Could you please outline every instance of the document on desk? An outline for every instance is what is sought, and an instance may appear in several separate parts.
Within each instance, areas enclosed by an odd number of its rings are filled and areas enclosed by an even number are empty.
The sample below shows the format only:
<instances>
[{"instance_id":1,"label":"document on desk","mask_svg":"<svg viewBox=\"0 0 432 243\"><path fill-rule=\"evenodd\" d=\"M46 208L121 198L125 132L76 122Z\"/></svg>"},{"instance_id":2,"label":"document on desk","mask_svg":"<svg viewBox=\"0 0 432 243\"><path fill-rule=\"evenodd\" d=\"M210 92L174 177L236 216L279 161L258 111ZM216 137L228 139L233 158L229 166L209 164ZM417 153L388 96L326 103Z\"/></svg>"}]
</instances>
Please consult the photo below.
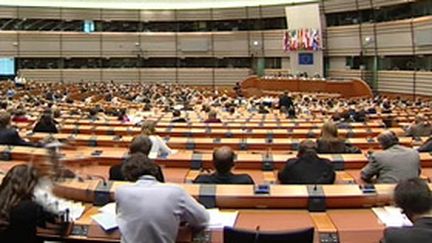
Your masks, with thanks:
<instances>
[{"instance_id":1,"label":"document on desk","mask_svg":"<svg viewBox=\"0 0 432 243\"><path fill-rule=\"evenodd\" d=\"M389 206L385 206L387 207L380 207L372 208L373 211L384 225L387 227L395 227L412 226L412 223L405 214L403 214L400 208Z\"/></svg>"},{"instance_id":2,"label":"document on desk","mask_svg":"<svg viewBox=\"0 0 432 243\"><path fill-rule=\"evenodd\" d=\"M236 221L238 215L238 211L221 211L218 209L208 209L207 212L209 213L210 219L208 228L212 229L216 229L225 227L226 226L233 227Z\"/></svg>"},{"instance_id":3,"label":"document on desk","mask_svg":"<svg viewBox=\"0 0 432 243\"><path fill-rule=\"evenodd\" d=\"M118 226L116 219L116 204L114 203L110 203L99 209L100 214L96 214L92 216L92 219L98 224L106 231L108 231L117 228Z\"/></svg>"}]
</instances>

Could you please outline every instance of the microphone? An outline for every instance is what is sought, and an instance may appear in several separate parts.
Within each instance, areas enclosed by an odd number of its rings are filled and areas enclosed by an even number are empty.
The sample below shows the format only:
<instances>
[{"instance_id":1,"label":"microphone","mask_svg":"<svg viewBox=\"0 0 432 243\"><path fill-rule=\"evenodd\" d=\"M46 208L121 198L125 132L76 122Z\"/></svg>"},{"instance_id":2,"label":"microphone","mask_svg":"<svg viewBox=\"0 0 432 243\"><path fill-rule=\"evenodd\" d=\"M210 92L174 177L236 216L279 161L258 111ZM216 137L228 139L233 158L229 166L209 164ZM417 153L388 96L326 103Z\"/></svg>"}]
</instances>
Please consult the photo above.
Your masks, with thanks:
<instances>
[{"instance_id":1,"label":"microphone","mask_svg":"<svg viewBox=\"0 0 432 243\"><path fill-rule=\"evenodd\" d=\"M254 243L258 243L259 241L260 229L260 225L257 225L255 234Z\"/></svg>"}]
</instances>

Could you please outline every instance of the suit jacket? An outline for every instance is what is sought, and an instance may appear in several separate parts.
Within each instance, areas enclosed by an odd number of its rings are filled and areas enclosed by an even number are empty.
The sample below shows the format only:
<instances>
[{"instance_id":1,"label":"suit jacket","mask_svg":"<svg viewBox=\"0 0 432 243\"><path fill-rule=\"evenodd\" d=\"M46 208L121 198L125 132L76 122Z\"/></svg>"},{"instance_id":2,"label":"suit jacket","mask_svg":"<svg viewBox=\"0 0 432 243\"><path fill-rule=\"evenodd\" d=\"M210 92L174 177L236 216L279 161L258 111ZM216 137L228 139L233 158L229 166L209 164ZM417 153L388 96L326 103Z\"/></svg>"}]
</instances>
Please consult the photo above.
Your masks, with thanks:
<instances>
[{"instance_id":1,"label":"suit jacket","mask_svg":"<svg viewBox=\"0 0 432 243\"><path fill-rule=\"evenodd\" d=\"M7 129L1 129L0 132L0 145L5 145L24 146L32 146L32 144L23 140L15 129L9 128L5 128Z\"/></svg>"},{"instance_id":2,"label":"suit jacket","mask_svg":"<svg viewBox=\"0 0 432 243\"><path fill-rule=\"evenodd\" d=\"M414 222L413 227L393 228L392 227L385 229L383 243L428 243L432 242L432 217L424 217L418 219Z\"/></svg>"},{"instance_id":3,"label":"suit jacket","mask_svg":"<svg viewBox=\"0 0 432 243\"><path fill-rule=\"evenodd\" d=\"M282 108L280 107L285 106L287 109L294 106L293 102L291 98L292 97L286 96L285 95L281 97L279 101L279 108Z\"/></svg>"},{"instance_id":4,"label":"suit jacket","mask_svg":"<svg viewBox=\"0 0 432 243\"><path fill-rule=\"evenodd\" d=\"M418 149L419 152L432 152L432 138L430 138L425 142L423 142L425 143L421 145Z\"/></svg>"},{"instance_id":5,"label":"suit jacket","mask_svg":"<svg viewBox=\"0 0 432 243\"><path fill-rule=\"evenodd\" d=\"M120 165L114 165L110 167L109 174L109 180L125 181L126 180L123 175L121 170L122 164L118 164ZM157 164L158 172L155 176L156 180L160 182L165 182L163 173L161 167L158 165Z\"/></svg>"},{"instance_id":6,"label":"suit jacket","mask_svg":"<svg viewBox=\"0 0 432 243\"><path fill-rule=\"evenodd\" d=\"M252 178L247 174L234 174L230 172L230 173L226 174L222 174L214 173L210 175L199 175L194 181L194 183L209 184L254 184L254 182Z\"/></svg>"},{"instance_id":7,"label":"suit jacket","mask_svg":"<svg viewBox=\"0 0 432 243\"><path fill-rule=\"evenodd\" d=\"M28 243L42 243L43 241L37 238L36 233L36 226L44 227L46 221L51 221L54 216L44 211L42 207L36 203L30 200L22 201L10 211L9 225L7 229L0 233L0 242Z\"/></svg>"},{"instance_id":8,"label":"suit jacket","mask_svg":"<svg viewBox=\"0 0 432 243\"><path fill-rule=\"evenodd\" d=\"M396 183L401 180L413 178L419 176L420 172L420 158L419 154L416 150L399 145L395 145L385 150L373 153L369 158L369 163L362 169L361 174L362 179L366 181L371 181L372 178L376 176L377 183Z\"/></svg>"},{"instance_id":9,"label":"suit jacket","mask_svg":"<svg viewBox=\"0 0 432 243\"><path fill-rule=\"evenodd\" d=\"M334 183L335 179L335 172L330 160L326 159L320 158L316 155L309 155L307 154L297 158L289 159L283 170L278 173L278 178L281 184L330 184Z\"/></svg>"},{"instance_id":10,"label":"suit jacket","mask_svg":"<svg viewBox=\"0 0 432 243\"><path fill-rule=\"evenodd\" d=\"M35 126L33 129L33 132L48 133L58 133L58 132L57 128L54 123L49 123L49 124L39 121Z\"/></svg>"},{"instance_id":11,"label":"suit jacket","mask_svg":"<svg viewBox=\"0 0 432 243\"><path fill-rule=\"evenodd\" d=\"M360 149L354 146L344 143L346 142L342 139L338 139L333 141L324 140L322 139L318 139L317 142L317 152L321 154L340 153L361 153Z\"/></svg>"},{"instance_id":12,"label":"suit jacket","mask_svg":"<svg viewBox=\"0 0 432 243\"><path fill-rule=\"evenodd\" d=\"M417 137L424 136L430 136L432 133L432 127L430 124L426 124L423 123L419 124L411 125L408 129L406 133L407 133L407 136Z\"/></svg>"},{"instance_id":13,"label":"suit jacket","mask_svg":"<svg viewBox=\"0 0 432 243\"><path fill-rule=\"evenodd\" d=\"M204 207L198 203L183 189L175 185L170 185L157 182L154 177L145 175L140 178L135 184L126 185L118 188L115 193L117 205L117 220L122 237L121 243L142 243L147 242L170 243L175 242L180 224L183 222L187 223L190 227L198 229L203 229L207 224L209 217Z\"/></svg>"}]
</instances>

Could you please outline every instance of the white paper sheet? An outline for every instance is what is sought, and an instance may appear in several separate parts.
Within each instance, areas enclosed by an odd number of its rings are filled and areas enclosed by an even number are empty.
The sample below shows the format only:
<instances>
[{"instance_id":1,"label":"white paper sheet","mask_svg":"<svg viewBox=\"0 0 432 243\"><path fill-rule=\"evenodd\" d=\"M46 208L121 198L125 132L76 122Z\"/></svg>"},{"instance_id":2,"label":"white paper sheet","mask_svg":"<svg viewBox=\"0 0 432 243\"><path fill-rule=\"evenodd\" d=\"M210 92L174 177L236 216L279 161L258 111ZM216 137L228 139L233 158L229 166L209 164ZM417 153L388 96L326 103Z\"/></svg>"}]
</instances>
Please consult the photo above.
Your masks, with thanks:
<instances>
[{"instance_id":1,"label":"white paper sheet","mask_svg":"<svg viewBox=\"0 0 432 243\"><path fill-rule=\"evenodd\" d=\"M101 213L91 216L93 220L94 220L106 231L114 229L118 227L118 225L116 221L116 215L114 214L115 215L108 213Z\"/></svg>"},{"instance_id":2,"label":"white paper sheet","mask_svg":"<svg viewBox=\"0 0 432 243\"><path fill-rule=\"evenodd\" d=\"M210 217L209 226L207 226L211 229L218 228L222 228L226 226L233 227L237 218L238 214L238 211L221 211L218 209L208 209L207 211Z\"/></svg>"},{"instance_id":3,"label":"white paper sheet","mask_svg":"<svg viewBox=\"0 0 432 243\"><path fill-rule=\"evenodd\" d=\"M373 211L384 225L387 227L395 227L412 226L412 222L408 219L406 215L402 213L400 208L388 206L386 207L380 207L372 208Z\"/></svg>"}]
</instances>

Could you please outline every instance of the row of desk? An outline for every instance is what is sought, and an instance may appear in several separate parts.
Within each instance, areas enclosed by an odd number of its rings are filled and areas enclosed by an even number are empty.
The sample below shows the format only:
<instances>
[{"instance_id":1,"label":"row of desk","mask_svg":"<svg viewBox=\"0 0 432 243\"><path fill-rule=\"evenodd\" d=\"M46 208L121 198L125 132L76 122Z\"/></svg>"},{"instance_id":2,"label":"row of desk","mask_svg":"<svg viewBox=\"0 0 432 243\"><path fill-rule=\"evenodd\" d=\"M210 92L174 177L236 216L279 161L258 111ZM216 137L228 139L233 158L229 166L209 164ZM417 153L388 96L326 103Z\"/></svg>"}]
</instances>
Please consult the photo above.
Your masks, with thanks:
<instances>
[{"instance_id":1,"label":"row of desk","mask_svg":"<svg viewBox=\"0 0 432 243\"><path fill-rule=\"evenodd\" d=\"M128 151L127 148L99 147L95 148L91 147L79 147L71 150L67 149L62 150L62 154L64 163L77 166L96 165L112 165L121 163L127 155ZM296 153L260 153L238 152L235 159L237 169L249 169L266 171L270 171L283 168L287 160L296 157ZM157 157L156 162L165 167L190 168L190 169L213 168L212 157L211 152L203 153L198 153L191 151L183 151L183 150L166 157ZM352 169L362 169L368 162L367 154L322 154L318 156L331 160L337 171ZM29 147L15 146L11 147L7 146L0 146L1 155L3 160L9 160L28 161L37 156L46 156L46 149ZM429 153L420 153L421 165L425 168L432 167L432 155Z\"/></svg>"},{"instance_id":2,"label":"row of desk","mask_svg":"<svg viewBox=\"0 0 432 243\"><path fill-rule=\"evenodd\" d=\"M315 228L314 242L333 243L333 242L354 243L377 243L382 237L384 226L376 216L371 209L336 209L321 213L308 212L307 210L266 210L266 209L254 210L242 209L238 211L238 216L234 224L234 228L254 231L259 226L261 232L274 232L298 230L311 227ZM60 239L67 242L77 241L82 242L120 242L120 232L117 230L106 232L91 219L91 216L98 213L98 207L91 207L90 205L81 218L74 222L66 236L60 237L51 231L39 229L38 234L49 239ZM209 229L194 235L188 228L182 227L179 231L176 242L198 242L223 243L223 234L222 229Z\"/></svg>"},{"instance_id":3,"label":"row of desk","mask_svg":"<svg viewBox=\"0 0 432 243\"><path fill-rule=\"evenodd\" d=\"M250 138L246 137L240 138L221 138L201 137L197 138L189 137L165 137L163 138L169 147L173 149L190 150L203 149L212 150L216 147L223 146L229 146L235 150L265 150L294 151L298 149L299 143L304 139L294 138L274 138L271 134L267 134L267 138ZM41 133L31 133L23 133L20 135L35 143L48 137L52 137L75 146L86 146L95 147L99 146L106 147L128 147L134 136L102 135L66 133L53 134ZM346 139L346 143L359 147L361 149L380 149L380 145L376 138L372 137L366 137L362 138L352 138ZM420 137L416 138L406 137L399 138L401 144L411 147L420 145L426 141L429 137Z\"/></svg>"},{"instance_id":4,"label":"row of desk","mask_svg":"<svg viewBox=\"0 0 432 243\"><path fill-rule=\"evenodd\" d=\"M210 128L179 128L167 127L165 128L156 128L156 132L159 136L182 137L201 137L224 138L298 138L319 138L321 134L321 129L317 128L308 128L310 129L298 128L272 129L252 129ZM59 126L59 133L89 134L100 135L134 136L141 134L141 128L135 127L92 126L90 125L63 125ZM387 129L384 128L342 128L338 130L340 137L349 138L375 137ZM391 128L397 135L402 136L405 134L405 130L401 128Z\"/></svg>"}]
</instances>

